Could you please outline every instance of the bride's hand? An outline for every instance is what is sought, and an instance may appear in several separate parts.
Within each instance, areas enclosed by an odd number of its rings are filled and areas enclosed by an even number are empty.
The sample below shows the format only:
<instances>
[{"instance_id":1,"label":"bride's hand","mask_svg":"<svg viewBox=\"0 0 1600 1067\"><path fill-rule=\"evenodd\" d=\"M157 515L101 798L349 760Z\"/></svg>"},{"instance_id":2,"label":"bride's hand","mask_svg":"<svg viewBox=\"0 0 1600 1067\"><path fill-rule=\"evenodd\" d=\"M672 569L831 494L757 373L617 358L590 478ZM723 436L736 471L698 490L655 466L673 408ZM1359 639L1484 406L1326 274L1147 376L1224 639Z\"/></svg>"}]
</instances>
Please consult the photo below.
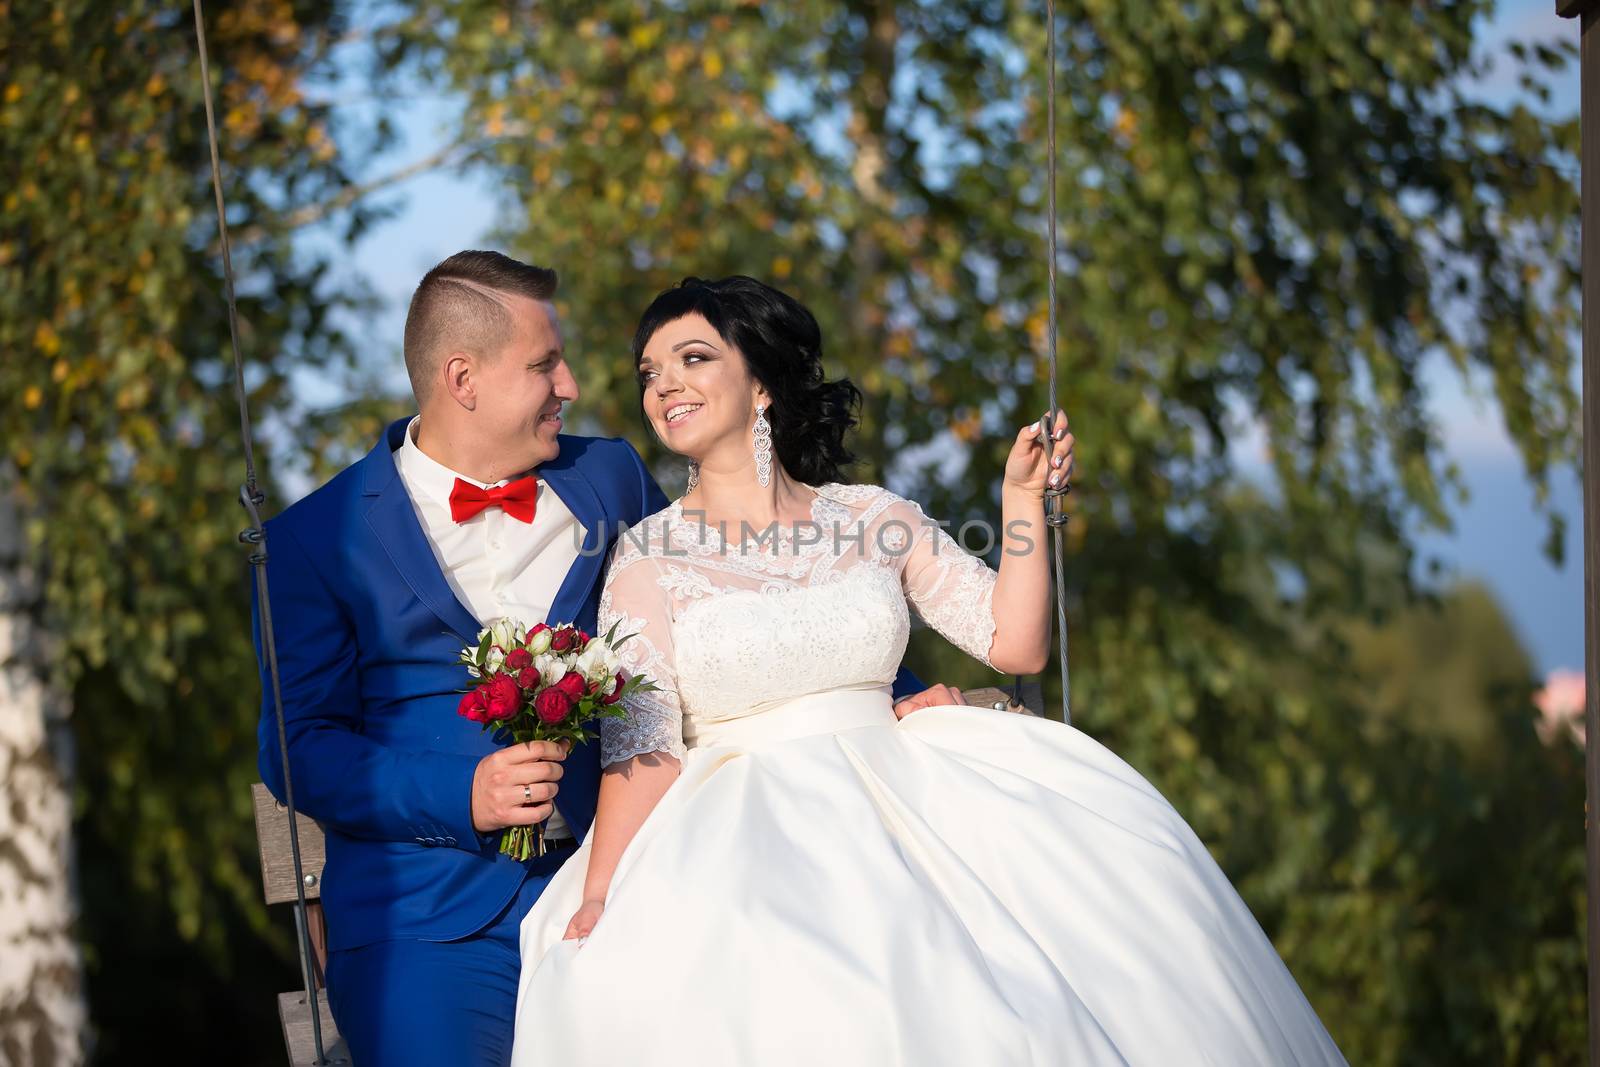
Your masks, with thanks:
<instances>
[{"instance_id":1,"label":"bride's hand","mask_svg":"<svg viewBox=\"0 0 1600 1067\"><path fill-rule=\"evenodd\" d=\"M563 940L581 939L589 936L604 910L604 902L599 900L584 901L570 921L563 936Z\"/></svg>"},{"instance_id":2,"label":"bride's hand","mask_svg":"<svg viewBox=\"0 0 1600 1067\"><path fill-rule=\"evenodd\" d=\"M1005 488L1018 488L1042 499L1047 486L1055 488L1069 483L1073 468L1075 439L1068 429L1068 422L1064 412L1058 412L1051 441L1041 440L1040 429L1042 419L1020 429L1006 462L1004 481Z\"/></svg>"}]
</instances>

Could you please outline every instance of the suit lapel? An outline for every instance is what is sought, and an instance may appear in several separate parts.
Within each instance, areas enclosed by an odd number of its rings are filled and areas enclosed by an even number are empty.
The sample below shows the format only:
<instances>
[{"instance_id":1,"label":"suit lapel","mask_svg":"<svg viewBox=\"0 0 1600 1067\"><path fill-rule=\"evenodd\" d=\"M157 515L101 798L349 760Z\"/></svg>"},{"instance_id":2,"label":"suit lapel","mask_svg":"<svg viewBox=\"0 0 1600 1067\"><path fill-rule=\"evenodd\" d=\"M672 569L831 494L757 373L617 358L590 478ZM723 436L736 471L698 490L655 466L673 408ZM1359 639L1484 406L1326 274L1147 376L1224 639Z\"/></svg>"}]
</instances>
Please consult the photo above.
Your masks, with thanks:
<instances>
[{"instance_id":1,"label":"suit lapel","mask_svg":"<svg viewBox=\"0 0 1600 1067\"><path fill-rule=\"evenodd\" d=\"M364 462L363 491L372 501L365 515L370 528L400 574L421 602L434 612L464 644L472 644L482 626L450 588L416 517L411 500L394 464L393 449L398 446L410 420L403 419L391 425Z\"/></svg>"},{"instance_id":2,"label":"suit lapel","mask_svg":"<svg viewBox=\"0 0 1600 1067\"><path fill-rule=\"evenodd\" d=\"M575 449L570 439L561 437L562 451L556 460L541 466L538 473L587 531L578 555L551 604L547 621L550 625L574 620L598 577L605 561L609 517L594 486L575 464Z\"/></svg>"}]
</instances>

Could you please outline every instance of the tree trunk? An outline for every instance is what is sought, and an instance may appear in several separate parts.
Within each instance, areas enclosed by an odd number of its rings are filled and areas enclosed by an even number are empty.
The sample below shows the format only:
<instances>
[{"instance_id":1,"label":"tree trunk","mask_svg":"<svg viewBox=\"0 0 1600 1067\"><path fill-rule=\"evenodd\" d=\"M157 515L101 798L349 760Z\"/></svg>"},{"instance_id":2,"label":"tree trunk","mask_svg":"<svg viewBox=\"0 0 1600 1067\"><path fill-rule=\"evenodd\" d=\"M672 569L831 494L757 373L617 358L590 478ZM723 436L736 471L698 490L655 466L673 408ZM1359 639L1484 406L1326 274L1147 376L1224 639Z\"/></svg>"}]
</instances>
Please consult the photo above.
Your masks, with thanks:
<instances>
[{"instance_id":1,"label":"tree trunk","mask_svg":"<svg viewBox=\"0 0 1600 1067\"><path fill-rule=\"evenodd\" d=\"M46 683L47 648L32 621L38 592L32 577L21 564L21 528L9 495L0 486L0 1062L25 1067L52 1067L82 1063L86 1057L87 1017L81 959L75 935L76 888L72 872L72 750L66 698Z\"/></svg>"}]
</instances>

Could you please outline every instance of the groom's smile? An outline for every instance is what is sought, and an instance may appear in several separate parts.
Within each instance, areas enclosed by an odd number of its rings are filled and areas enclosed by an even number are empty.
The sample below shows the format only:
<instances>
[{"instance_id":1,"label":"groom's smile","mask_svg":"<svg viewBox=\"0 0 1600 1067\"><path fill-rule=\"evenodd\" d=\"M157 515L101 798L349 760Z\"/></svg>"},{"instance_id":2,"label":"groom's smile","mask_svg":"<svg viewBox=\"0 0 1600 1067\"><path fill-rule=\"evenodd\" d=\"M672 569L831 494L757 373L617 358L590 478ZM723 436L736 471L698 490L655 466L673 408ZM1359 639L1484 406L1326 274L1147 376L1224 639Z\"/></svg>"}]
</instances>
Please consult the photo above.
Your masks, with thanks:
<instances>
[{"instance_id":1,"label":"groom's smile","mask_svg":"<svg viewBox=\"0 0 1600 1067\"><path fill-rule=\"evenodd\" d=\"M511 340L496 357L478 363L478 381L474 393L473 423L504 461L501 477L509 477L554 459L559 451L558 435L564 427L563 406L578 398L579 388L566 361L559 321L552 303L503 294L495 294L515 322Z\"/></svg>"}]
</instances>

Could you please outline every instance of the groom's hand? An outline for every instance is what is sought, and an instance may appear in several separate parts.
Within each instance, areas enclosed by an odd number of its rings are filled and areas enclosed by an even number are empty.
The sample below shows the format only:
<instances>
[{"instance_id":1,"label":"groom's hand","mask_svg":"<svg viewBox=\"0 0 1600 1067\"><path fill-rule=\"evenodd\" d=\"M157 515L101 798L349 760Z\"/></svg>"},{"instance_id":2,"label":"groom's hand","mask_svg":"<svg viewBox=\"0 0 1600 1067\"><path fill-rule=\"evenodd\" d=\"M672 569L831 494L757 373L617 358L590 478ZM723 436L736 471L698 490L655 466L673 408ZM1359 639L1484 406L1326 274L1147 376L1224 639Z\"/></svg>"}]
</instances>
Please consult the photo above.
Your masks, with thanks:
<instances>
[{"instance_id":1,"label":"groom's hand","mask_svg":"<svg viewBox=\"0 0 1600 1067\"><path fill-rule=\"evenodd\" d=\"M472 784L471 813L474 827L480 834L511 826L532 825L542 822L553 813L553 804L564 769L560 761L565 759L568 749L553 742L540 741L515 744L484 757L477 766Z\"/></svg>"},{"instance_id":2,"label":"groom's hand","mask_svg":"<svg viewBox=\"0 0 1600 1067\"><path fill-rule=\"evenodd\" d=\"M940 684L903 699L893 705L893 709L897 719L902 719L915 710L926 707L965 704L960 689Z\"/></svg>"}]
</instances>

